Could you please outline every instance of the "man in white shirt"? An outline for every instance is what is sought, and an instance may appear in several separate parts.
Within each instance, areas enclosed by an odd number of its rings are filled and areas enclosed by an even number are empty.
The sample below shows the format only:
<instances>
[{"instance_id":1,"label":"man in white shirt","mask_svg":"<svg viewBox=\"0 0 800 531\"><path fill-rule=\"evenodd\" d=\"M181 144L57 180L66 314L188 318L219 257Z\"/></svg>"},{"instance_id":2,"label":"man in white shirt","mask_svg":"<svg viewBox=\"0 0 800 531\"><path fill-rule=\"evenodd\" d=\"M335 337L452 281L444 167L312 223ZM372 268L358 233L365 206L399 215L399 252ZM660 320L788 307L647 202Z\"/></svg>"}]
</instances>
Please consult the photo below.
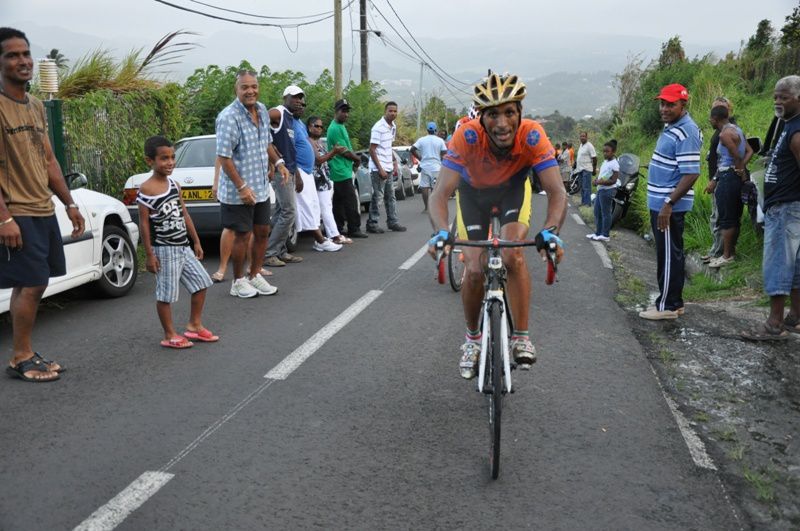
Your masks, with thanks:
<instances>
[{"instance_id":1,"label":"man in white shirt","mask_svg":"<svg viewBox=\"0 0 800 531\"><path fill-rule=\"evenodd\" d=\"M392 146L396 133L396 126L394 122L398 112L398 108L396 102L390 101L385 104L384 116L374 124L371 130L369 154L370 153L369 167L373 189L366 230L371 233L381 233L385 231L378 226L380 215L380 204L384 202L387 216L387 228L392 231L403 232L407 228L399 224L396 212L396 202L392 185L392 177L399 174L397 163L393 152Z\"/></svg>"},{"instance_id":2,"label":"man in white shirt","mask_svg":"<svg viewBox=\"0 0 800 531\"><path fill-rule=\"evenodd\" d=\"M595 148L588 140L588 133L584 130L579 136L581 145L579 147L576 159L576 169L581 171L581 206L591 206L591 185L592 177L597 174L597 156Z\"/></svg>"},{"instance_id":3,"label":"man in white shirt","mask_svg":"<svg viewBox=\"0 0 800 531\"><path fill-rule=\"evenodd\" d=\"M424 136L417 140L411 148L412 155L419 159L420 179L419 185L424 204L424 208L423 212L427 212L429 194L435 183L442 165L441 161L447 151L447 147L443 139L437 135L437 126L435 122L428 122L427 127L428 135Z\"/></svg>"}]
</instances>

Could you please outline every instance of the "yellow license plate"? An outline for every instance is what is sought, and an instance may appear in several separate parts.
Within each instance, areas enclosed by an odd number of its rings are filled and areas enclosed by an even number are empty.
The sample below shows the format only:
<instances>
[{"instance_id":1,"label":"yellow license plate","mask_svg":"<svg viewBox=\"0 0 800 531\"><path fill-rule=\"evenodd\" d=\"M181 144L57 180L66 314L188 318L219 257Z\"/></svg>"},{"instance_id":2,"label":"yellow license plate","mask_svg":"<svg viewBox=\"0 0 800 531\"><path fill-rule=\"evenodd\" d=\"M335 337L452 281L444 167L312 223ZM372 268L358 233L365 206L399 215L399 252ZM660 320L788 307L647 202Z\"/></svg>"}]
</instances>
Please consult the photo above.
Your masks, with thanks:
<instances>
[{"instance_id":1,"label":"yellow license plate","mask_svg":"<svg viewBox=\"0 0 800 531\"><path fill-rule=\"evenodd\" d=\"M186 201L208 201L212 200L212 192L211 188L183 188L181 192L182 192L182 198Z\"/></svg>"}]
</instances>

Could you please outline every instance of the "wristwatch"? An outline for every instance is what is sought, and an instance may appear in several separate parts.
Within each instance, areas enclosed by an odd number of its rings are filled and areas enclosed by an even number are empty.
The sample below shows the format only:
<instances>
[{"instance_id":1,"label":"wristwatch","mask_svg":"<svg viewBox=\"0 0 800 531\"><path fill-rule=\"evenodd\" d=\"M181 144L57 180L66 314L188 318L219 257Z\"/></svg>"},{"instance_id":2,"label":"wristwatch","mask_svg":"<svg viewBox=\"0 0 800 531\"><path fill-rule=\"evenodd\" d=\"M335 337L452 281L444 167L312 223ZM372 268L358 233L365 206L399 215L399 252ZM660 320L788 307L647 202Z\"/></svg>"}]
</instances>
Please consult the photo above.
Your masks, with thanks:
<instances>
[{"instance_id":1,"label":"wristwatch","mask_svg":"<svg viewBox=\"0 0 800 531\"><path fill-rule=\"evenodd\" d=\"M666 197L664 200L664 203L669 205L672 206L673 204L673 202L670 197Z\"/></svg>"}]
</instances>

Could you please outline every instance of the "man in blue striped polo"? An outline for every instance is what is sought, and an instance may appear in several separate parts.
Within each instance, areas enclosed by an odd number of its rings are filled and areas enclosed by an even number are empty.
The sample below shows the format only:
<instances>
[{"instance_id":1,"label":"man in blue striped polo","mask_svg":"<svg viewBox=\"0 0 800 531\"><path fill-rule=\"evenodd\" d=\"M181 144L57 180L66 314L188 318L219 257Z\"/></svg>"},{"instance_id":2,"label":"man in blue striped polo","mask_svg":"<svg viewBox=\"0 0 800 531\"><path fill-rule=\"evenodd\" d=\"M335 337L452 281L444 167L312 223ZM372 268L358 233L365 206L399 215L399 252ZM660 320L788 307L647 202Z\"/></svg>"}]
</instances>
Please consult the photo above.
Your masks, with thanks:
<instances>
[{"instance_id":1,"label":"man in blue striped polo","mask_svg":"<svg viewBox=\"0 0 800 531\"><path fill-rule=\"evenodd\" d=\"M682 293L685 276L685 261L683 235L685 214L692 209L694 196L693 186L700 173L700 152L702 144L702 133L686 110L689 95L687 89L679 84L671 84L662 88L658 96L660 116L665 125L657 143L648 170L647 197L652 229L657 251L657 276L660 293L653 307L639 313L640 317L652 320L675 319L684 312Z\"/></svg>"}]
</instances>

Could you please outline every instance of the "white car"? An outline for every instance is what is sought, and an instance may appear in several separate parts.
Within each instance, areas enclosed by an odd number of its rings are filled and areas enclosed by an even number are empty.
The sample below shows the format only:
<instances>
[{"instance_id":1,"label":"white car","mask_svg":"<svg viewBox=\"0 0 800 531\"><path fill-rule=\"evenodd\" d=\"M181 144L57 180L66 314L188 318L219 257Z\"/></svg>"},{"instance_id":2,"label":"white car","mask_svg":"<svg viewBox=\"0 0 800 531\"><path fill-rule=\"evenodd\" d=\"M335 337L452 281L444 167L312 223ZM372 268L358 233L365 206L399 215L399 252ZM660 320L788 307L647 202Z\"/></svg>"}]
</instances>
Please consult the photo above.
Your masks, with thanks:
<instances>
[{"instance_id":1,"label":"white car","mask_svg":"<svg viewBox=\"0 0 800 531\"><path fill-rule=\"evenodd\" d=\"M216 153L216 142L214 134L181 139L175 143L175 167L171 176L179 184L184 201L199 236L218 236L221 231L219 203L213 196L212 191ZM130 176L125 182L122 202L126 205L133 220L138 223L138 209L136 198L139 186L152 175L152 171Z\"/></svg>"},{"instance_id":2,"label":"white car","mask_svg":"<svg viewBox=\"0 0 800 531\"><path fill-rule=\"evenodd\" d=\"M171 176L179 184L186 207L197 232L200 237L219 236L222 231L219 202L213 196L212 190L216 155L216 135L204 135L180 139L175 144L175 166ZM126 206L132 219L138 224L138 207L136 203L136 195L141 184L151 176L151 172L132 175L125 181L122 201ZM294 252L298 235L293 229L287 240L288 252ZM274 192L270 185L270 200L274 209L275 199Z\"/></svg>"},{"instance_id":3,"label":"white car","mask_svg":"<svg viewBox=\"0 0 800 531\"><path fill-rule=\"evenodd\" d=\"M94 282L99 292L105 296L118 297L126 294L133 286L137 277L137 263L136 246L139 236L138 227L132 221L125 206L118 200L107 195L82 188L87 182L86 177L80 174L71 174L66 177L72 196L85 220L85 233L74 239L70 236L73 229L63 204L56 197L52 198L64 245L67 274L51 278L44 294L47 297L87 283ZM0 289L0 313L8 311L12 289Z\"/></svg>"},{"instance_id":4,"label":"white car","mask_svg":"<svg viewBox=\"0 0 800 531\"><path fill-rule=\"evenodd\" d=\"M402 164L406 165L410 170L412 187L412 196L413 194L413 190L418 190L420 178L418 160L411 154L411 146L398 146L393 148L400 157Z\"/></svg>"}]
</instances>

